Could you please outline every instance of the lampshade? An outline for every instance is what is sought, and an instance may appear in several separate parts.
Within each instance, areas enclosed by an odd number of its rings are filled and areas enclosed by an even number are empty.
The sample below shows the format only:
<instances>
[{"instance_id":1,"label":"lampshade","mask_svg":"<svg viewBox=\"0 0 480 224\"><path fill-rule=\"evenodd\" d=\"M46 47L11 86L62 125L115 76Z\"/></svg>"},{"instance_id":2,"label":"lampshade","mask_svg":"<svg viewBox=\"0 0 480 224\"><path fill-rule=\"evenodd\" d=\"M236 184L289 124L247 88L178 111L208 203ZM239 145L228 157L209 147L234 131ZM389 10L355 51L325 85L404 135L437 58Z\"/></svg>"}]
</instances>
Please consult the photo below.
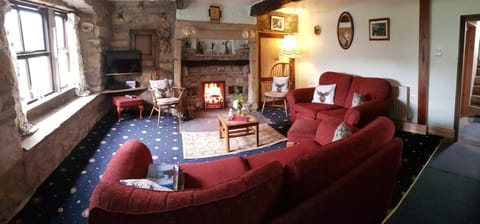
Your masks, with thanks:
<instances>
[{"instance_id":1,"label":"lampshade","mask_svg":"<svg viewBox=\"0 0 480 224\"><path fill-rule=\"evenodd\" d=\"M285 35L283 41L282 40L282 45L279 54L281 56L285 56L291 58L296 58L300 57L303 52L299 49L298 49L297 45L296 36L294 35Z\"/></svg>"}]
</instances>

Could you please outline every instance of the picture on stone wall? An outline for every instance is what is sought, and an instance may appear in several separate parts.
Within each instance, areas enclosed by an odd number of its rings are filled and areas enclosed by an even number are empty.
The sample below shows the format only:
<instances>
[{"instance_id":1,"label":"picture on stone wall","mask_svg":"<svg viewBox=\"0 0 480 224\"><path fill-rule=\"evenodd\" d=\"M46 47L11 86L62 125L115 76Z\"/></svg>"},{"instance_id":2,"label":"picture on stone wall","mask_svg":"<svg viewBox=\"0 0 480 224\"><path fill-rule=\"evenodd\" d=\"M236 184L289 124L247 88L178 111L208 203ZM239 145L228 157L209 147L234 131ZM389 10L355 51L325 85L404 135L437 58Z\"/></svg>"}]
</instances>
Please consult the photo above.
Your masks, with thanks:
<instances>
[{"instance_id":1,"label":"picture on stone wall","mask_svg":"<svg viewBox=\"0 0 480 224\"><path fill-rule=\"evenodd\" d=\"M278 16L271 16L271 30L274 31L284 31L285 28L284 17Z\"/></svg>"}]
</instances>

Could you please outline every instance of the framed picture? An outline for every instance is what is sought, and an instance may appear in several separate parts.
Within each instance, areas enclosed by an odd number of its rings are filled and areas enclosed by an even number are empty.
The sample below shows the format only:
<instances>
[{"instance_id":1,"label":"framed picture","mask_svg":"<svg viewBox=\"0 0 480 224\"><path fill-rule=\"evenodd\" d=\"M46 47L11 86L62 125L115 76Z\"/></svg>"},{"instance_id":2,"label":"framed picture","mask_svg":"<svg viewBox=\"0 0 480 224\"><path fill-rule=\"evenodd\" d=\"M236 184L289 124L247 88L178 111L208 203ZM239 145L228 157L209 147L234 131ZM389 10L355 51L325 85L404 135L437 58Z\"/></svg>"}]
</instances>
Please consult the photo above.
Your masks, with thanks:
<instances>
[{"instance_id":1,"label":"framed picture","mask_svg":"<svg viewBox=\"0 0 480 224\"><path fill-rule=\"evenodd\" d=\"M373 41L376 40L389 40L390 38L390 19L388 18L380 18L376 19L370 19L369 22L369 40Z\"/></svg>"},{"instance_id":2,"label":"framed picture","mask_svg":"<svg viewBox=\"0 0 480 224\"><path fill-rule=\"evenodd\" d=\"M220 21L221 15L221 11L219 6L215 6L211 5L209 8L209 16L211 21Z\"/></svg>"},{"instance_id":3,"label":"framed picture","mask_svg":"<svg viewBox=\"0 0 480 224\"><path fill-rule=\"evenodd\" d=\"M284 28L285 24L284 17L278 16L271 16L271 30L280 31L284 31L285 27Z\"/></svg>"}]
</instances>

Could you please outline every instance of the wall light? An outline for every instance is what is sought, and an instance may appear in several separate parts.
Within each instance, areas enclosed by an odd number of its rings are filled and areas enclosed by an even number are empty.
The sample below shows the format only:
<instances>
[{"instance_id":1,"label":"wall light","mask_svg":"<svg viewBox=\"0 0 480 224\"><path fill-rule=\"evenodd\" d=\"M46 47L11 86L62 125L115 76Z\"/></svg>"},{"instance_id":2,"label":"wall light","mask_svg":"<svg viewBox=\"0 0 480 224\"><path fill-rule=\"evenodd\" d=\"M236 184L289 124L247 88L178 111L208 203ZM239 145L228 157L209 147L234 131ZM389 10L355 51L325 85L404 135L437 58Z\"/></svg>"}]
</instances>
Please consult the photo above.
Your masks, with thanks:
<instances>
[{"instance_id":1,"label":"wall light","mask_svg":"<svg viewBox=\"0 0 480 224\"><path fill-rule=\"evenodd\" d=\"M184 26L182 29L182 32L185 37L190 37L195 35L197 31L196 30L193 26L187 25L188 26Z\"/></svg>"}]
</instances>

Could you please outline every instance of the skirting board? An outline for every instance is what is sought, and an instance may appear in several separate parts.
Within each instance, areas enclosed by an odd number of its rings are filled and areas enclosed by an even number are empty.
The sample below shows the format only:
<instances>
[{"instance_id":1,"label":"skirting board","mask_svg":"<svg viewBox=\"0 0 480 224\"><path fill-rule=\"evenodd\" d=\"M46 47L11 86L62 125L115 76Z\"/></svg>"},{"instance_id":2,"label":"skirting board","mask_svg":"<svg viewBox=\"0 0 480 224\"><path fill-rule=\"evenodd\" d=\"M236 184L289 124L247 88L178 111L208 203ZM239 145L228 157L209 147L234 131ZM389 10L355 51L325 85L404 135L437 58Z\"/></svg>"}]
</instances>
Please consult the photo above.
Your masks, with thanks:
<instances>
[{"instance_id":1,"label":"skirting board","mask_svg":"<svg viewBox=\"0 0 480 224\"><path fill-rule=\"evenodd\" d=\"M441 136L445 138L451 139L455 139L455 130L453 129L446 128L433 126L429 126L425 125L402 121L395 121L395 125L397 129L404 131L409 132L420 134L429 134Z\"/></svg>"}]
</instances>

